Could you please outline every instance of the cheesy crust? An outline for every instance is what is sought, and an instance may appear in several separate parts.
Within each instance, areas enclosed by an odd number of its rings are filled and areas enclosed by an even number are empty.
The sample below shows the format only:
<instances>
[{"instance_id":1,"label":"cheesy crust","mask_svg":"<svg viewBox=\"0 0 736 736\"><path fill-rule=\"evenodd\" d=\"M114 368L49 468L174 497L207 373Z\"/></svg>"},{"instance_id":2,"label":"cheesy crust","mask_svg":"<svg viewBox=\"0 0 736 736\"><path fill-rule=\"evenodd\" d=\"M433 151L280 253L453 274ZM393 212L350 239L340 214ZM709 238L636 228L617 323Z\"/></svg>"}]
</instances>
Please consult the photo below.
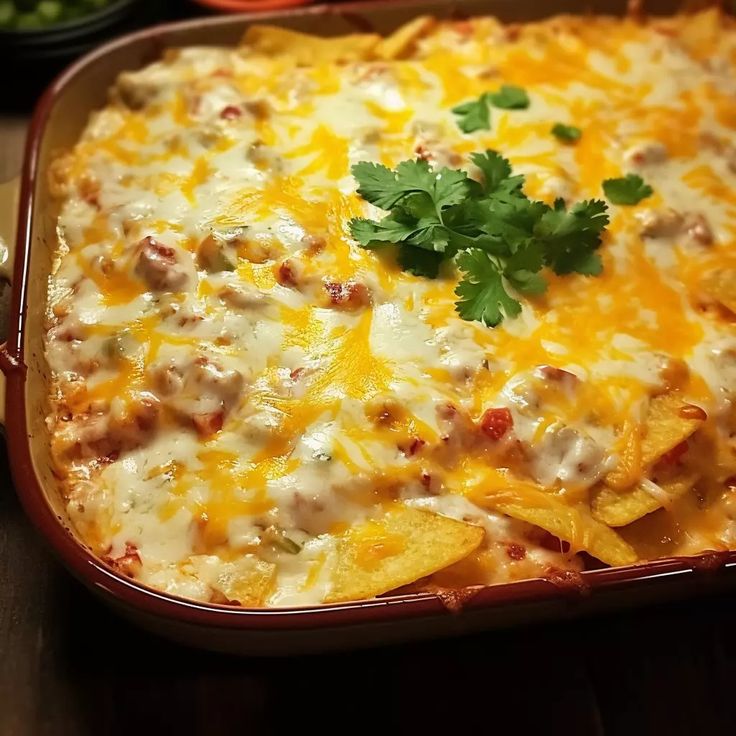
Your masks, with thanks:
<instances>
[{"instance_id":1,"label":"cheesy crust","mask_svg":"<svg viewBox=\"0 0 736 736\"><path fill-rule=\"evenodd\" d=\"M736 504L734 452L736 369L736 30L718 11L661 19L559 17L535 24L504 26L491 18L441 22L422 17L385 40L371 34L324 40L269 27L252 28L240 48L184 48L139 71L122 73L107 106L94 114L76 146L53 164L49 183L61 201L56 262L49 289L46 353L53 377L49 423L53 454L72 521L86 545L119 570L154 588L193 599L251 606L302 605L380 593L504 582L587 567L591 556L611 566L664 556L736 548ZM469 171L470 152L497 149L525 176L525 193L549 203L602 197L602 180L638 172L655 193L635 206L611 206L600 277L550 275L546 294L524 299L521 315L494 328L460 319L454 306L457 275L450 266L433 280L403 272L391 256L357 247L346 224L352 217L376 217L378 211L359 197L349 167L362 160L394 165L410 157ZM462 133L451 108L503 84L522 86L531 98L527 110L493 110L491 129ZM580 140L565 144L549 132L557 121L581 128Z\"/></svg>"}]
</instances>

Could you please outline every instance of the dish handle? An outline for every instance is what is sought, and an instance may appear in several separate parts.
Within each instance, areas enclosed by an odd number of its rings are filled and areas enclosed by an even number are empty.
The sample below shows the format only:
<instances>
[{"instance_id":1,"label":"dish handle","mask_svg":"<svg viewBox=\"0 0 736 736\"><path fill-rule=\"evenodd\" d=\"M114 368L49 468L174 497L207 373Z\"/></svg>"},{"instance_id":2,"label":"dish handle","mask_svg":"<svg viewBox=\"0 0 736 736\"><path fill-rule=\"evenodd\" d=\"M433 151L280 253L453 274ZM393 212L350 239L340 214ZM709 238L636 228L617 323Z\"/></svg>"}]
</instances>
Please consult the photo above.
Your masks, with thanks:
<instances>
[{"instance_id":1,"label":"dish handle","mask_svg":"<svg viewBox=\"0 0 736 736\"><path fill-rule=\"evenodd\" d=\"M17 177L5 182L0 182L0 320L2 339L0 346L0 410L0 424L5 426L5 404L6 382L5 377L8 372L17 366L17 361L7 352L6 341L7 324L10 310L10 287L12 275L17 229L17 222L20 187L20 179Z\"/></svg>"}]
</instances>

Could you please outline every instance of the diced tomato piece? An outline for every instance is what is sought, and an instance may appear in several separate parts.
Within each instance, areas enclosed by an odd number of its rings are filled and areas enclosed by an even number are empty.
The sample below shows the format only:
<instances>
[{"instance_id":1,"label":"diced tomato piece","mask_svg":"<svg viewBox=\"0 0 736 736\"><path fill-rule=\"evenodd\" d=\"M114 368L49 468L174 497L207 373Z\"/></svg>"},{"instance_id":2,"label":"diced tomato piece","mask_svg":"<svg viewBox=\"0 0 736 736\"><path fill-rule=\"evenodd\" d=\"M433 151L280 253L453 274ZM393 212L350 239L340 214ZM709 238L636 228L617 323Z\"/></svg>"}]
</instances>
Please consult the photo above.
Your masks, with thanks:
<instances>
[{"instance_id":1,"label":"diced tomato piece","mask_svg":"<svg viewBox=\"0 0 736 736\"><path fill-rule=\"evenodd\" d=\"M508 557L513 560L518 561L523 560L526 556L526 548L520 544L514 543L506 543L506 552Z\"/></svg>"},{"instance_id":2,"label":"diced tomato piece","mask_svg":"<svg viewBox=\"0 0 736 736\"><path fill-rule=\"evenodd\" d=\"M495 408L486 410L482 417L480 425L483 432L490 438L494 440L500 440L513 425L513 418L509 409L504 407L502 408Z\"/></svg>"},{"instance_id":3,"label":"diced tomato piece","mask_svg":"<svg viewBox=\"0 0 736 736\"><path fill-rule=\"evenodd\" d=\"M227 120L231 120L239 118L242 116L242 109L234 105L227 105L220 113L220 118Z\"/></svg>"},{"instance_id":4,"label":"diced tomato piece","mask_svg":"<svg viewBox=\"0 0 736 736\"><path fill-rule=\"evenodd\" d=\"M287 259L281 263L276 272L276 278L279 284L283 286L296 286L297 282L295 270L291 261Z\"/></svg>"},{"instance_id":5,"label":"diced tomato piece","mask_svg":"<svg viewBox=\"0 0 736 736\"><path fill-rule=\"evenodd\" d=\"M222 429L224 418L224 413L221 411L209 413L197 414L192 416L192 420L197 431L201 437L209 437Z\"/></svg>"},{"instance_id":6,"label":"diced tomato piece","mask_svg":"<svg viewBox=\"0 0 736 736\"><path fill-rule=\"evenodd\" d=\"M408 444L404 444L399 446L401 450L405 456L410 457L416 454L426 443L424 440L418 437L414 437L416 438L412 438Z\"/></svg>"},{"instance_id":7,"label":"diced tomato piece","mask_svg":"<svg viewBox=\"0 0 736 736\"><path fill-rule=\"evenodd\" d=\"M425 161L431 161L433 157L432 151L425 145L423 143L419 143L414 147L414 152L417 158L421 159Z\"/></svg>"},{"instance_id":8,"label":"diced tomato piece","mask_svg":"<svg viewBox=\"0 0 736 736\"><path fill-rule=\"evenodd\" d=\"M681 418L691 420L705 421L707 418L707 414L702 408L695 405L687 404L679 410L678 414Z\"/></svg>"}]
</instances>

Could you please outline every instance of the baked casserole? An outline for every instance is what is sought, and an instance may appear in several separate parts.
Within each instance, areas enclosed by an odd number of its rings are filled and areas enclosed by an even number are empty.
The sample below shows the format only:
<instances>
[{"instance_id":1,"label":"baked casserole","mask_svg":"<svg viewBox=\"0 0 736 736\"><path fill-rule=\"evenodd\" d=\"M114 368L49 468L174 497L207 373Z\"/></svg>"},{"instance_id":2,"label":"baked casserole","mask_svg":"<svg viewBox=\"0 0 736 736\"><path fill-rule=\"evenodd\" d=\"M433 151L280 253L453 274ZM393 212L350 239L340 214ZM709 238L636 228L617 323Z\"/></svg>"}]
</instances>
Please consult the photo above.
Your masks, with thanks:
<instances>
[{"instance_id":1,"label":"baked casserole","mask_svg":"<svg viewBox=\"0 0 736 736\"><path fill-rule=\"evenodd\" d=\"M73 149L56 158L49 183L60 202L57 257L49 288L46 354L53 378L48 421L55 467L71 518L86 545L117 570L151 587L186 598L245 606L286 606L356 600L396 591L451 590L534 577L568 577L592 567L736 548L736 412L736 34L731 19L712 10L669 18L558 17L538 23L505 26L491 18L441 22L423 16L386 38L366 33L326 39L268 26L252 26L239 48L184 48L139 71L124 73Z\"/></svg>"}]
</instances>

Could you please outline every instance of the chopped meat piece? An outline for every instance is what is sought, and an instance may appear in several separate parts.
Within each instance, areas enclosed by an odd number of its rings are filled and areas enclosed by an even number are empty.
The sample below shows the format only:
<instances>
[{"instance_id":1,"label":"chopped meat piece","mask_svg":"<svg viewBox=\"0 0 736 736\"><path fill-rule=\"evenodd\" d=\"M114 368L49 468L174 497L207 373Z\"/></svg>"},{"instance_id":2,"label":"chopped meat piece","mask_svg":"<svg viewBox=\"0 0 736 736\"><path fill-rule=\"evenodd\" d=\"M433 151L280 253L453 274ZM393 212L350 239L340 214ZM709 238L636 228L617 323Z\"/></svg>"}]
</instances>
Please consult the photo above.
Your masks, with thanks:
<instances>
[{"instance_id":1,"label":"chopped meat piece","mask_svg":"<svg viewBox=\"0 0 736 736\"><path fill-rule=\"evenodd\" d=\"M714 240L714 236L709 224L704 215L697 213L689 213L684 216L683 229L691 241L701 245L711 245Z\"/></svg>"},{"instance_id":2,"label":"chopped meat piece","mask_svg":"<svg viewBox=\"0 0 736 736\"><path fill-rule=\"evenodd\" d=\"M213 412L193 415L192 420L196 430L199 435L204 438L209 437L222 429L224 421L224 411Z\"/></svg>"},{"instance_id":3,"label":"chopped meat piece","mask_svg":"<svg viewBox=\"0 0 736 736\"><path fill-rule=\"evenodd\" d=\"M637 216L641 225L640 234L644 237L651 238L672 237L678 234L681 230L684 218L680 213L670 208L661 210L646 209Z\"/></svg>"},{"instance_id":4,"label":"chopped meat piece","mask_svg":"<svg viewBox=\"0 0 736 736\"><path fill-rule=\"evenodd\" d=\"M160 395L169 396L179 393L183 389L184 381L182 372L174 363L154 367L149 370L149 374L154 388Z\"/></svg>"},{"instance_id":5,"label":"chopped meat piece","mask_svg":"<svg viewBox=\"0 0 736 736\"><path fill-rule=\"evenodd\" d=\"M258 99L256 100L252 100L245 102L244 107L256 120L265 120L271 115L271 108L267 100L263 99Z\"/></svg>"},{"instance_id":6,"label":"chopped meat piece","mask_svg":"<svg viewBox=\"0 0 736 736\"><path fill-rule=\"evenodd\" d=\"M670 208L660 210L647 209L637 216L641 225L640 233L644 238L675 238L685 236L690 242L700 245L709 245L713 243L714 237L712 230L705 216L699 213L686 213L682 214Z\"/></svg>"},{"instance_id":7,"label":"chopped meat piece","mask_svg":"<svg viewBox=\"0 0 736 736\"><path fill-rule=\"evenodd\" d=\"M145 392L135 396L128 402L117 401L109 410L77 415L71 421L64 423L63 428L57 432L55 439L54 454L85 458L96 457L104 457L145 444L152 435L158 420L160 409L159 401L151 394Z\"/></svg>"},{"instance_id":8,"label":"chopped meat piece","mask_svg":"<svg viewBox=\"0 0 736 736\"><path fill-rule=\"evenodd\" d=\"M536 451L532 470L537 482L545 486L552 486L556 479L570 487L588 487L598 480L605 470L604 462L605 454L602 448L589 436L583 432L560 423L555 423L547 429L535 447Z\"/></svg>"},{"instance_id":9,"label":"chopped meat piece","mask_svg":"<svg viewBox=\"0 0 736 736\"><path fill-rule=\"evenodd\" d=\"M662 163L668 159L668 151L665 145L656 141L652 141L633 146L625 152L624 157L627 162L631 165L638 166L643 166Z\"/></svg>"},{"instance_id":10,"label":"chopped meat piece","mask_svg":"<svg viewBox=\"0 0 736 736\"><path fill-rule=\"evenodd\" d=\"M245 310L266 307L270 302L268 295L261 291L244 283L235 285L226 285L217 293L218 297L228 305L237 309Z\"/></svg>"},{"instance_id":11,"label":"chopped meat piece","mask_svg":"<svg viewBox=\"0 0 736 736\"><path fill-rule=\"evenodd\" d=\"M193 264L188 254L176 248L162 244L150 235L140 240L138 260L135 271L153 291L182 291L196 282L196 275Z\"/></svg>"},{"instance_id":12,"label":"chopped meat piece","mask_svg":"<svg viewBox=\"0 0 736 736\"><path fill-rule=\"evenodd\" d=\"M157 392L168 407L188 426L193 425L201 436L210 436L222 428L227 414L235 403L243 390L244 378L239 371L225 368L205 357L201 357L186 365L173 361L153 366L149 369L148 374L151 385Z\"/></svg>"},{"instance_id":13,"label":"chopped meat piece","mask_svg":"<svg viewBox=\"0 0 736 736\"><path fill-rule=\"evenodd\" d=\"M135 111L141 110L149 104L158 95L165 85L163 78L159 79L149 70L144 70L137 72L125 72L119 75L114 91L114 98L128 108Z\"/></svg>"}]
</instances>

